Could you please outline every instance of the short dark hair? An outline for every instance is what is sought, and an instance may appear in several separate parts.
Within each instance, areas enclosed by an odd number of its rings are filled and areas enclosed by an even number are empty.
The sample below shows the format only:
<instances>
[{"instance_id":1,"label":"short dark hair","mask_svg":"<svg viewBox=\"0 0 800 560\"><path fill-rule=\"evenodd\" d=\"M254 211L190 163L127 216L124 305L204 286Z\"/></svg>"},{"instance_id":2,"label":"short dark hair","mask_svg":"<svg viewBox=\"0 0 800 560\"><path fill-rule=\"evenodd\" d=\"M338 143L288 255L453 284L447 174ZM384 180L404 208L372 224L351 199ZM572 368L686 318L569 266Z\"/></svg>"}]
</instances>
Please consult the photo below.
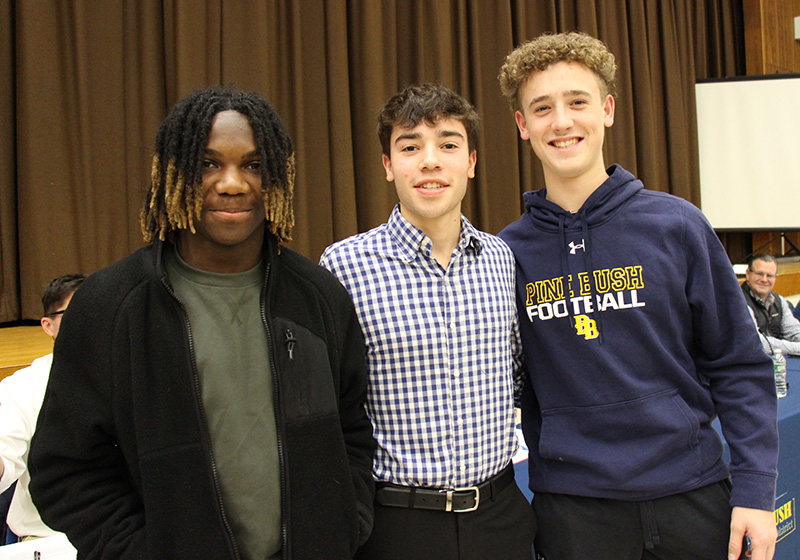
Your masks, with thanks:
<instances>
[{"instance_id":1,"label":"short dark hair","mask_svg":"<svg viewBox=\"0 0 800 560\"><path fill-rule=\"evenodd\" d=\"M229 87L208 87L189 94L175 105L162 123L157 134L151 174L151 184L140 215L140 224L145 242L150 243L157 237L164 240L169 233L182 229L195 231L194 222L199 218L202 208L202 165L213 118L220 112L234 110L246 117L253 131L255 142L261 158L262 194L269 231L281 241L290 241L294 218L292 204L295 170L295 157L292 143L280 118L270 104L257 93L248 93Z\"/></svg>"},{"instance_id":2,"label":"short dark hair","mask_svg":"<svg viewBox=\"0 0 800 560\"><path fill-rule=\"evenodd\" d=\"M383 154L389 157L391 136L395 127L414 128L422 122L434 125L438 120L452 118L462 123L465 128L470 152L475 151L480 119L473 105L464 98L445 86L437 83L424 83L407 87L389 99L380 110L378 117L378 132Z\"/></svg>"},{"instance_id":3,"label":"short dark hair","mask_svg":"<svg viewBox=\"0 0 800 560\"><path fill-rule=\"evenodd\" d=\"M757 253L750 256L747 262L748 269L752 271L752 264L757 260L762 260L768 262L775 263L777 268L777 259L772 255L764 253Z\"/></svg>"},{"instance_id":4,"label":"short dark hair","mask_svg":"<svg viewBox=\"0 0 800 560\"><path fill-rule=\"evenodd\" d=\"M61 276L51 280L45 289L42 296L43 315L46 316L56 311L59 304L76 291L86 278L84 274L77 273Z\"/></svg>"}]
</instances>

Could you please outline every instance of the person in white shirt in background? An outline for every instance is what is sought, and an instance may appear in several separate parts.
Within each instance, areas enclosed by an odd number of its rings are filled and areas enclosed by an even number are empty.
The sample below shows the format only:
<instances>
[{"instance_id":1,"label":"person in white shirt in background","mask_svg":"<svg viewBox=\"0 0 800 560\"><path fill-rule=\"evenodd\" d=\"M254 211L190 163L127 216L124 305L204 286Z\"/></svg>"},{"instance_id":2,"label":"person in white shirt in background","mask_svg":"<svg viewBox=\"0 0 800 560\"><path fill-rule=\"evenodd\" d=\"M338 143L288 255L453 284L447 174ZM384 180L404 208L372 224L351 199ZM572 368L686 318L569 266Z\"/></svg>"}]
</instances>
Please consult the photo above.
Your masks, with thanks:
<instances>
[{"instance_id":1,"label":"person in white shirt in background","mask_svg":"<svg viewBox=\"0 0 800 560\"><path fill-rule=\"evenodd\" d=\"M770 355L775 348L780 348L784 355L800 356L800 321L794 316L793 311L786 299L773 292L777 276L778 264L774 256L766 254L754 254L748 261L748 267L742 287L748 306L756 324L764 351Z\"/></svg>"},{"instance_id":2,"label":"person in white shirt in background","mask_svg":"<svg viewBox=\"0 0 800 560\"><path fill-rule=\"evenodd\" d=\"M32 361L31 365L0 381L0 492L7 490L13 483L17 483L7 517L7 524L13 533L23 539L52 536L60 534L45 525L32 501L29 489L30 476L27 467L28 451L45 393L53 357L51 353ZM45 289L42 299L44 315L41 319L41 325L45 333L55 340L58 334L63 314L70 302L73 295L85 278L84 274L70 274L53 279Z\"/></svg>"}]
</instances>

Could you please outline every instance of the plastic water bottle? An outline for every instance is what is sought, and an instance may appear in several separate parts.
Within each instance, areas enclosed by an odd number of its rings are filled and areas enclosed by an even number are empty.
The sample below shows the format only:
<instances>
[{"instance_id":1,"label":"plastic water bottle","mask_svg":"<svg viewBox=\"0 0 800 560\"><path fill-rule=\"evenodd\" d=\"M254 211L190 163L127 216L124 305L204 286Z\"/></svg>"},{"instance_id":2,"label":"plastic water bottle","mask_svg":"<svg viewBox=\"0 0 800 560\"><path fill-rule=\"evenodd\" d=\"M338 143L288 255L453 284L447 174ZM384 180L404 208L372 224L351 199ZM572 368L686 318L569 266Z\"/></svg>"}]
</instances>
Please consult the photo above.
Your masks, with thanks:
<instances>
[{"instance_id":1,"label":"plastic water bottle","mask_svg":"<svg viewBox=\"0 0 800 560\"><path fill-rule=\"evenodd\" d=\"M773 351L772 357L774 368L774 372L777 398L781 398L787 396L786 364L786 360L780 348L774 348Z\"/></svg>"}]
</instances>

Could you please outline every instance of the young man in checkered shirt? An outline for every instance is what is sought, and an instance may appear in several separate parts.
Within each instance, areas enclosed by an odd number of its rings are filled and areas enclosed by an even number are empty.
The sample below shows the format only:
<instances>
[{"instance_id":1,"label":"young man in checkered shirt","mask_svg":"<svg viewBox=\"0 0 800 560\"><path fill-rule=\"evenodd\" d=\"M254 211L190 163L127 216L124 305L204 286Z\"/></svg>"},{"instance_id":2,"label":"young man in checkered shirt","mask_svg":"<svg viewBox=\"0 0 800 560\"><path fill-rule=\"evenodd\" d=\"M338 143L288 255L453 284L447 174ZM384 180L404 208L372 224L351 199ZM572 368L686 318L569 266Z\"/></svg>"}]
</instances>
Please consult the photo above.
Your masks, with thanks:
<instances>
[{"instance_id":1,"label":"young man in checkered shirt","mask_svg":"<svg viewBox=\"0 0 800 560\"><path fill-rule=\"evenodd\" d=\"M387 181L394 183L399 200L387 223L334 244L322 255L321 264L333 272L351 293L366 338L369 379L367 407L377 442L373 471L377 484L374 531L356 558L405 559L530 559L535 523L530 506L515 483L511 460L515 450L514 391L521 383L521 353L514 296L514 259L508 247L498 238L475 229L461 213L461 203L476 166L477 113L466 100L438 83L407 87L384 104L379 116L379 132Z\"/></svg>"}]
</instances>

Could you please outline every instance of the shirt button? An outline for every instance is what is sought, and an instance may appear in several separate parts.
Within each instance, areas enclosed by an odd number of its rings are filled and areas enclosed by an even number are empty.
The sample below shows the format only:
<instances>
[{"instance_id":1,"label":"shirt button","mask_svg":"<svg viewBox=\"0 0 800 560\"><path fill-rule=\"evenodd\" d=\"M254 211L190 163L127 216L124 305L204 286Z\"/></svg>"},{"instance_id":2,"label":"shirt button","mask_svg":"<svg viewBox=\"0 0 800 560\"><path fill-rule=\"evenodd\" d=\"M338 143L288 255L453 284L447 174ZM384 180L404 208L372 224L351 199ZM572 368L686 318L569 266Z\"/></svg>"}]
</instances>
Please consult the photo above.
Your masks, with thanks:
<instances>
[{"instance_id":1,"label":"shirt button","mask_svg":"<svg viewBox=\"0 0 800 560\"><path fill-rule=\"evenodd\" d=\"M455 330L456 328L456 326L454 322L451 322L449 325L450 330Z\"/></svg>"},{"instance_id":2,"label":"shirt button","mask_svg":"<svg viewBox=\"0 0 800 560\"><path fill-rule=\"evenodd\" d=\"M460 466L460 470L462 473L466 472L467 468L466 465L462 465Z\"/></svg>"},{"instance_id":3,"label":"shirt button","mask_svg":"<svg viewBox=\"0 0 800 560\"><path fill-rule=\"evenodd\" d=\"M454 369L452 373L454 377L459 377L460 375L460 371L458 369Z\"/></svg>"}]
</instances>

